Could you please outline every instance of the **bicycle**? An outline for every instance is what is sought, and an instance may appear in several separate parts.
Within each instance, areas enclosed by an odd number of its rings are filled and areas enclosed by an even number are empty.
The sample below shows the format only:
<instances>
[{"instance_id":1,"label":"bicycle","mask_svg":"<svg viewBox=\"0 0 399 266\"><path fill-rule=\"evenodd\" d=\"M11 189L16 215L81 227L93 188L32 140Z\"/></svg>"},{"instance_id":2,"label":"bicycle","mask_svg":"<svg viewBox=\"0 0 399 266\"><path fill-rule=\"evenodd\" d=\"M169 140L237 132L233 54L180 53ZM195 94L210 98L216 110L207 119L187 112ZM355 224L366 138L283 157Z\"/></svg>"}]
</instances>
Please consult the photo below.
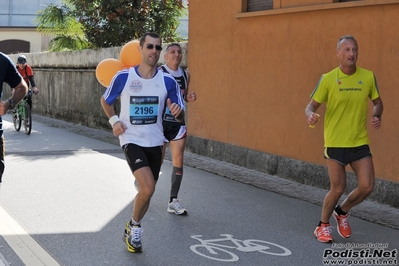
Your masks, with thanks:
<instances>
[{"instance_id":1,"label":"bicycle","mask_svg":"<svg viewBox=\"0 0 399 266\"><path fill-rule=\"evenodd\" d=\"M13 111L13 121L14 127L16 131L20 131L22 123L23 120L24 122L24 128L26 135L30 135L32 127L32 123L31 110L26 97L24 97L16 106L14 110Z\"/></svg>"},{"instance_id":2,"label":"bicycle","mask_svg":"<svg viewBox=\"0 0 399 266\"><path fill-rule=\"evenodd\" d=\"M213 260L231 262L239 260L239 257L234 253L222 248L226 248L235 249L239 251L246 252L252 252L256 251L262 253L278 256L288 256L292 254L290 250L284 247L277 244L261 240L250 239L246 240L242 240L234 239L232 235L228 234L220 234L220 236L225 238L205 240L201 239L202 235L195 235L191 237L201 242L201 244L190 245L190 248L193 252L199 255ZM224 241L231 241L235 246L219 244L214 242L222 242Z\"/></svg>"}]
</instances>

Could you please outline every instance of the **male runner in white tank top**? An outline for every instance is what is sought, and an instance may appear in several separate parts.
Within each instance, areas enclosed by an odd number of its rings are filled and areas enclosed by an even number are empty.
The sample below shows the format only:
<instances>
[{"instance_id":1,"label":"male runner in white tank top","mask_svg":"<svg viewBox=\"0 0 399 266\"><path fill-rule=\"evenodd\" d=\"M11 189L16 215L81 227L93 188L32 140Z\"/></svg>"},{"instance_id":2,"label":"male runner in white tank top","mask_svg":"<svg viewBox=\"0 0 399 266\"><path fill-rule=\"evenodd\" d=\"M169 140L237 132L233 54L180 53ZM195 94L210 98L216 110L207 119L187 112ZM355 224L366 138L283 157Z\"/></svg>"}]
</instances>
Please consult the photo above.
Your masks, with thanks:
<instances>
[{"instance_id":1,"label":"male runner in white tank top","mask_svg":"<svg viewBox=\"0 0 399 266\"><path fill-rule=\"evenodd\" d=\"M162 42L160 36L155 33L146 33L141 37L138 49L142 56L140 65L123 70L116 74L101 98L101 103L112 127L114 135L119 137L128 164L140 188L134 200L132 218L126 224L124 238L129 252L142 252L141 235L142 231L141 221L149 207L151 198L154 192L162 162L162 149L164 141L162 117L167 105L173 117L180 122L184 119L184 104L181 100L180 89L173 77L159 70L157 64L162 48ZM121 107L119 118L115 113L113 105L116 97L120 97Z\"/></svg>"},{"instance_id":2,"label":"male runner in white tank top","mask_svg":"<svg viewBox=\"0 0 399 266\"><path fill-rule=\"evenodd\" d=\"M185 121L178 121L171 116L169 111L167 110L164 115L163 120L163 126L165 138L169 143L172 156L173 169L171 176L171 186L169 204L168 202L167 211L174 214L179 215L187 214L186 209L182 207L178 199L177 199L183 176L183 166L185 143L187 133ZM172 43L167 46L164 56L165 64L160 67L163 71L172 75L180 86L181 94L186 101L192 102L196 100L196 96L195 92L188 92L188 88L190 77L188 72L180 67L180 64L182 60L182 50L180 44L176 43ZM164 154L166 147L166 142L164 145Z\"/></svg>"}]
</instances>

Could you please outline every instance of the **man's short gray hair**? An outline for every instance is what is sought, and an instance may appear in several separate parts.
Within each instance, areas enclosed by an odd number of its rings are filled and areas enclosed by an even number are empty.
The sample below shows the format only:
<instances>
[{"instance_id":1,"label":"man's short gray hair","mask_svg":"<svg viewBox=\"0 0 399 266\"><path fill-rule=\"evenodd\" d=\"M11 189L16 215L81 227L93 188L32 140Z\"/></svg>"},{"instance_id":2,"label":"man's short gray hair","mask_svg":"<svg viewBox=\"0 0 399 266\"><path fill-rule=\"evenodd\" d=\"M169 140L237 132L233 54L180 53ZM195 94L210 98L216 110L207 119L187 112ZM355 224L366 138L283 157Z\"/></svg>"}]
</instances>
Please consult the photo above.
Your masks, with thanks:
<instances>
[{"instance_id":1,"label":"man's short gray hair","mask_svg":"<svg viewBox=\"0 0 399 266\"><path fill-rule=\"evenodd\" d=\"M339 49L342 42L342 41L347 40L351 40L355 42L355 43L357 47L357 42L355 38L351 35L346 35L342 36L339 40L337 44L337 49Z\"/></svg>"}]
</instances>

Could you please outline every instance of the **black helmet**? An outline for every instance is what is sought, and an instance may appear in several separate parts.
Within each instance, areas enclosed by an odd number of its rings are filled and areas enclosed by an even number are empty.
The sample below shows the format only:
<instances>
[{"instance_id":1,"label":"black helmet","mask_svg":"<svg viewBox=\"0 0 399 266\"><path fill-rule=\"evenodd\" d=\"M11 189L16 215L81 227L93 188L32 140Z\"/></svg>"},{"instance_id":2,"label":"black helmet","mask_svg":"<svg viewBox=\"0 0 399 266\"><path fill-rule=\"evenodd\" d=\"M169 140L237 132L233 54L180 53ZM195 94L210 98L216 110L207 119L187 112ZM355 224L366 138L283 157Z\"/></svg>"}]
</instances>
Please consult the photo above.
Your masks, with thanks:
<instances>
[{"instance_id":1,"label":"black helmet","mask_svg":"<svg viewBox=\"0 0 399 266\"><path fill-rule=\"evenodd\" d=\"M24 55L20 55L17 60L17 62L21 64L25 64L27 61L26 57Z\"/></svg>"}]
</instances>

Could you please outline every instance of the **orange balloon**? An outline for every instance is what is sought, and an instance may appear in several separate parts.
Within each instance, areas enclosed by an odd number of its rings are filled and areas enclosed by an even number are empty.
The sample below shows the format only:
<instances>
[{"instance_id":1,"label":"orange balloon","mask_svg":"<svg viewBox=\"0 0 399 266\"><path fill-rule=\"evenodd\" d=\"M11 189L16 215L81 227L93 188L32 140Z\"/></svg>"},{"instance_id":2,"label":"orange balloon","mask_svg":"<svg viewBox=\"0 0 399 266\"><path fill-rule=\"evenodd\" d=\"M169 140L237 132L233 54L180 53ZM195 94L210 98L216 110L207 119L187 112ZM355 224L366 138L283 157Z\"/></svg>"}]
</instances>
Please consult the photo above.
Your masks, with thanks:
<instances>
[{"instance_id":1,"label":"orange balloon","mask_svg":"<svg viewBox=\"0 0 399 266\"><path fill-rule=\"evenodd\" d=\"M123 63L116 59L110 58L102 60L97 66L96 69L96 77L98 81L102 86L107 87L108 87L111 82L112 79L118 71L125 69L126 67Z\"/></svg>"},{"instance_id":2,"label":"orange balloon","mask_svg":"<svg viewBox=\"0 0 399 266\"><path fill-rule=\"evenodd\" d=\"M125 44L122 48L120 52L120 61L126 66L130 67L138 65L141 63L141 55L138 50L139 42L140 41L134 40Z\"/></svg>"}]
</instances>

